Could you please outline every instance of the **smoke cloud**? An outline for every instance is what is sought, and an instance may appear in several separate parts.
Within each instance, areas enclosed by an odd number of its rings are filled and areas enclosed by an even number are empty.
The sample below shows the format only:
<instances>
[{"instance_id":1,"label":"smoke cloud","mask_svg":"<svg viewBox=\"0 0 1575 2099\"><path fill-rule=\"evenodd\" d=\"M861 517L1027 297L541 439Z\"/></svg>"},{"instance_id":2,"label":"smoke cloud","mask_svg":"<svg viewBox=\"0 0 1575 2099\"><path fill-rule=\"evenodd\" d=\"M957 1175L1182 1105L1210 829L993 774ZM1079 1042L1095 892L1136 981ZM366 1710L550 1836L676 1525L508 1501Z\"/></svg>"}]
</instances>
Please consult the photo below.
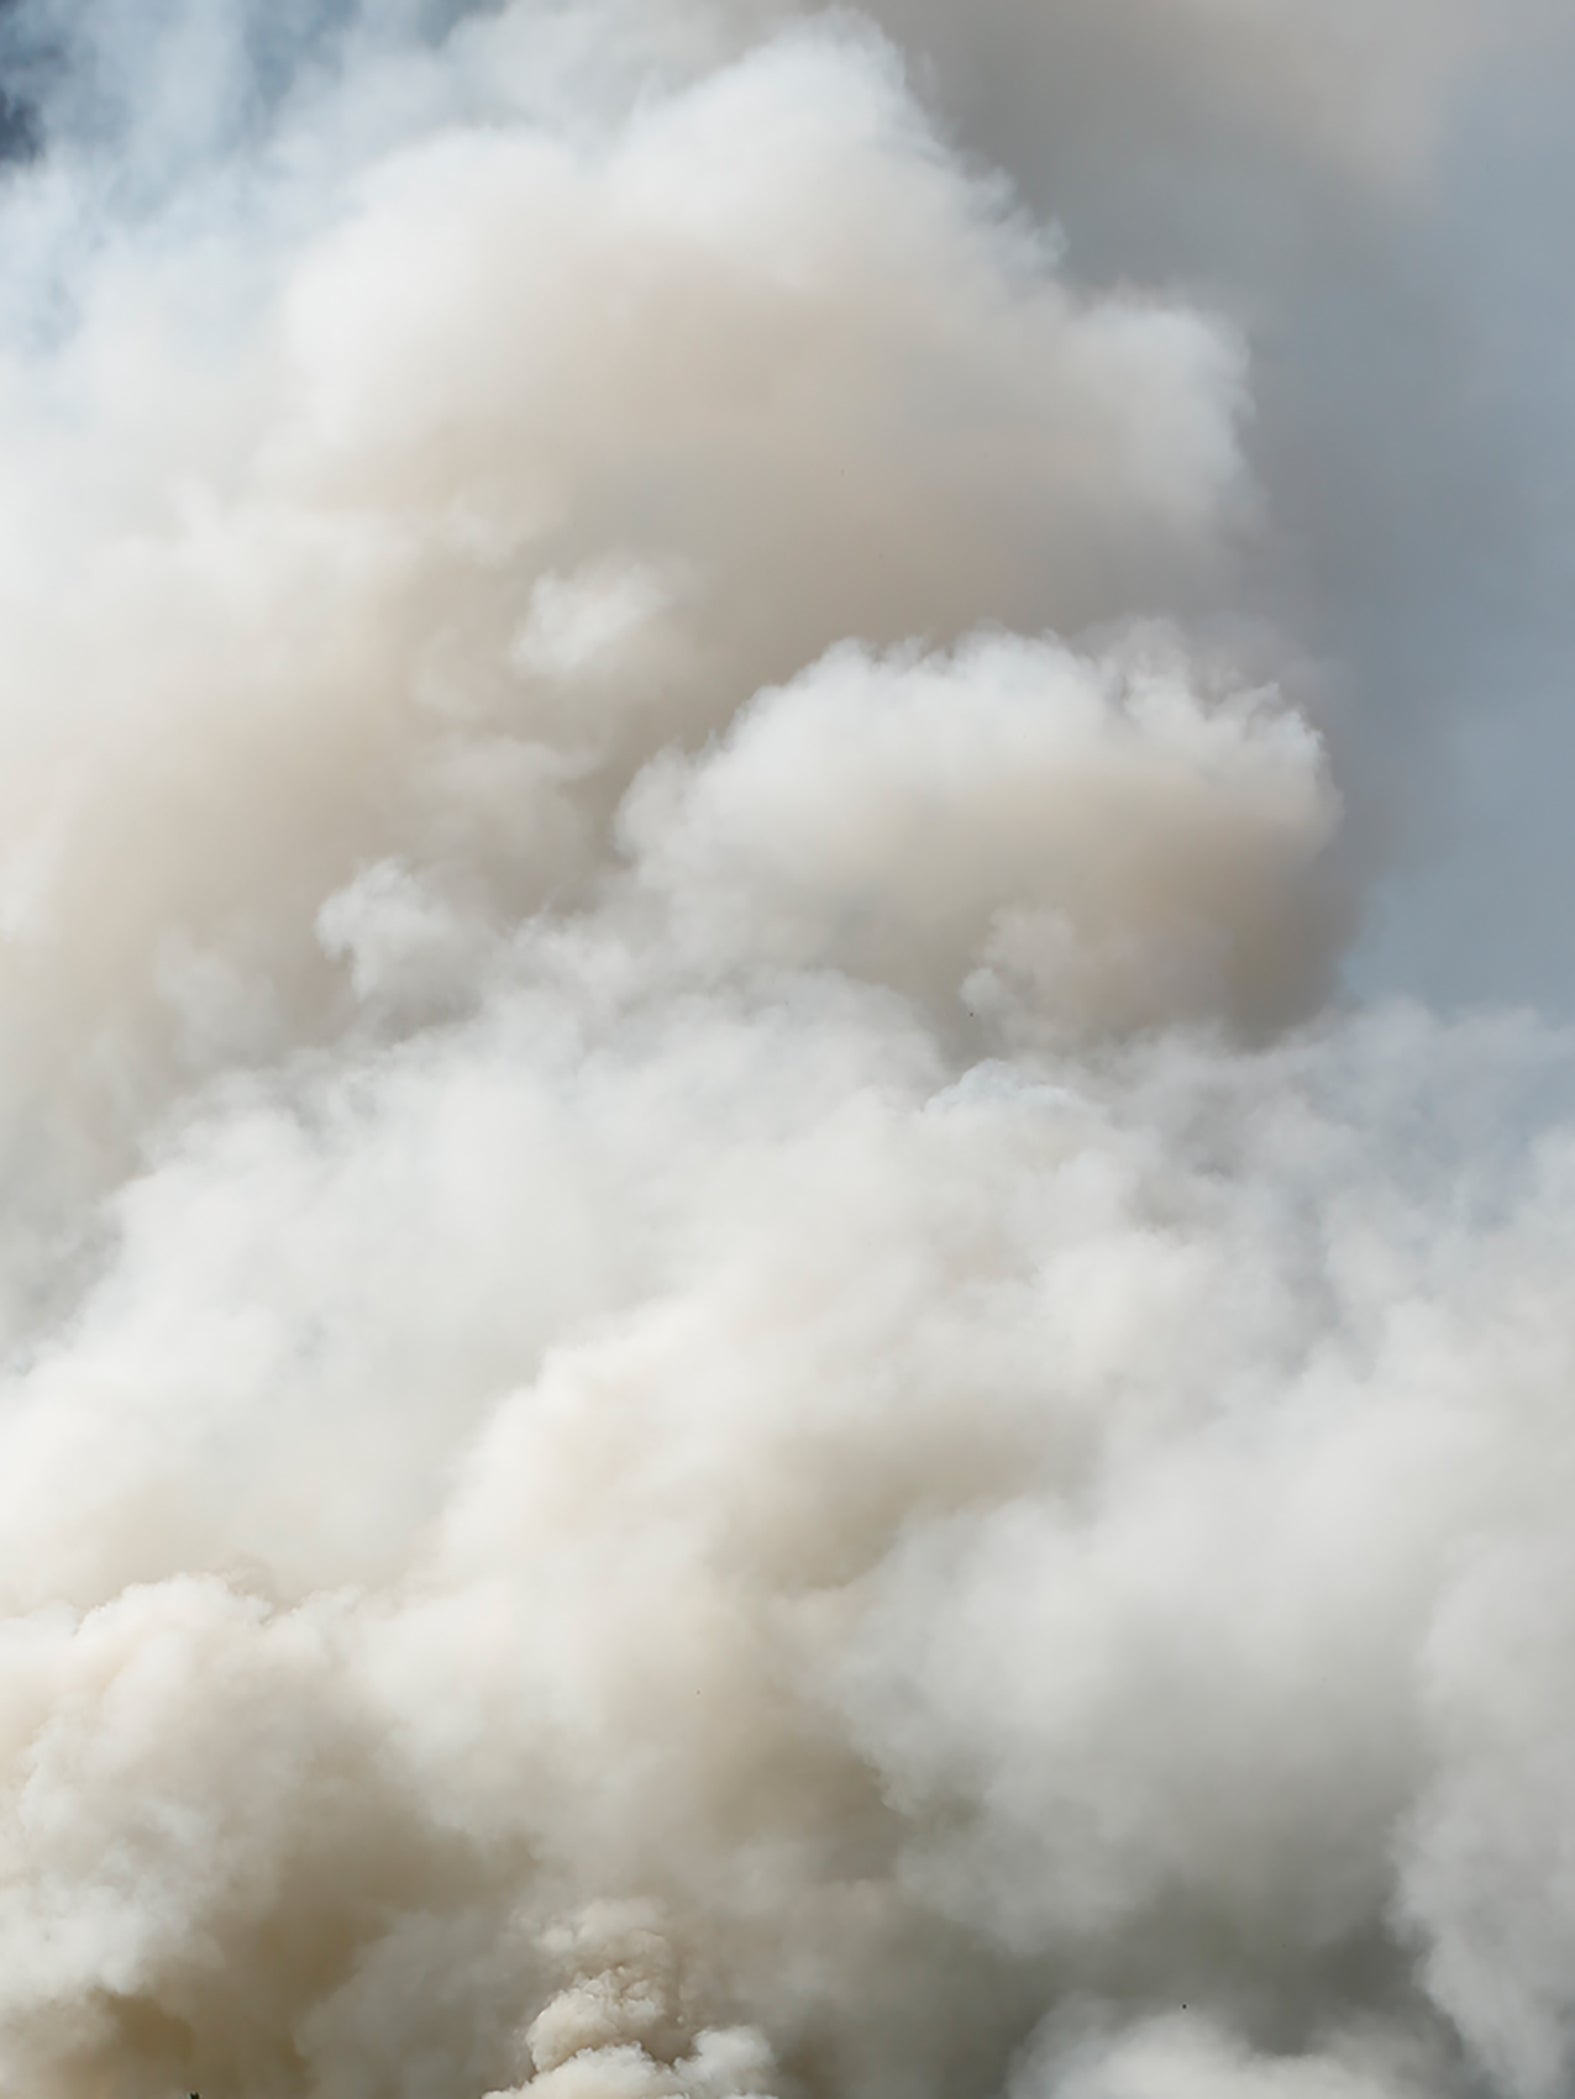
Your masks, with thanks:
<instances>
[{"instance_id":1,"label":"smoke cloud","mask_svg":"<svg viewBox=\"0 0 1575 2099\"><path fill-rule=\"evenodd\" d=\"M1375 469L1335 408L1378 412L1405 353L1388 276L1337 324L1392 362L1347 384L1307 326L1345 223L1400 270L1465 86L1547 33L1530 8L880 3L867 15L725 0L431 6L20 4L0 16L11 156L0 185L0 1147L0 2093L51 2099L1261 2099L1557 2099L1575 2069L1571 1236L1575 1059L1554 1022L1352 997L1385 763L1435 746L1375 673L1363 546L1437 544L1423 491L1372 513ZM1109 110L1152 111L1143 151L1111 145Z\"/></svg>"}]
</instances>

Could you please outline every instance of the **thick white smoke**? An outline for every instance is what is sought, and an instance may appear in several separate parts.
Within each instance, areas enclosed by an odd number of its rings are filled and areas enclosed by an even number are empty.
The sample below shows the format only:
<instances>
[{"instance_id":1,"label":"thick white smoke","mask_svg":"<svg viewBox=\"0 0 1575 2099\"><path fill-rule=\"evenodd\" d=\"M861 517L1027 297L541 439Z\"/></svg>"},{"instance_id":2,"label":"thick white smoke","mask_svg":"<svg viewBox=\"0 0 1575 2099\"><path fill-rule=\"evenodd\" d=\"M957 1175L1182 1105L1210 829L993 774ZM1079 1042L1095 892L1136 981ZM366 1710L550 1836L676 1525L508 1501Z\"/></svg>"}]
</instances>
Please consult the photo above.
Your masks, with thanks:
<instances>
[{"instance_id":1,"label":"thick white smoke","mask_svg":"<svg viewBox=\"0 0 1575 2099\"><path fill-rule=\"evenodd\" d=\"M9 24L44 139L1 191L0 534L0 1110L9 1203L0 1259L0 2093L38 2099L485 2099L1437 2099L1555 2099L1575 2067L1575 1878L1568 1863L1575 1666L1568 1045L1532 1022L1342 1011L1337 976L1359 886L1314 670L1275 620L1274 496L1248 464L1252 369L1243 329L1176 291L1091 285L1044 224L926 113L924 40L962 27L741 6L514 3L492 10L178 8L151 38L126 6L24 10ZM1384 200L1421 181L1445 86L1487 25L1467 6L1364 15L1382 65L1346 113L1327 63L1358 22L1199 4L1043 17L1108 65L1179 45L1224 101L1282 82L1284 150ZM1023 77L1067 88L1035 51L1041 10L991 8L978 33L1023 32Z\"/></svg>"}]
</instances>

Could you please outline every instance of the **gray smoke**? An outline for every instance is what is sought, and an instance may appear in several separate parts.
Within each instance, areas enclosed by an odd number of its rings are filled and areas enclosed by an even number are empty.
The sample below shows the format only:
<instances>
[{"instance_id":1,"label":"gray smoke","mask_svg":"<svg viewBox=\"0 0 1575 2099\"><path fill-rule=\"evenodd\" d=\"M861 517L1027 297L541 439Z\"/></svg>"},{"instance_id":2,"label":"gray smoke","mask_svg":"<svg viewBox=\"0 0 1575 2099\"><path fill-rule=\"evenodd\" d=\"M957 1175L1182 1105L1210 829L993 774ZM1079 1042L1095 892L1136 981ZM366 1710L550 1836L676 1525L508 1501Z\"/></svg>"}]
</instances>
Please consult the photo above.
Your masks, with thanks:
<instances>
[{"instance_id":1,"label":"gray smoke","mask_svg":"<svg viewBox=\"0 0 1575 2099\"><path fill-rule=\"evenodd\" d=\"M738 0L518 0L496 7L20 4L0 38L39 147L0 186L0 985L0 1323L0 2093L59 2099L1181 2099L1559 2099L1575 2069L1572 1197L1575 1047L1551 1021L1353 1001L1349 966L1390 783L1412 753L1422 807L1448 756L1372 638L1393 568L1443 543L1434 505L1405 479L1469 359L1446 330L1408 388L1397 306L1470 84L1551 47L1530 7L881 3L874 18ZM1399 402L1388 469L1340 418ZM1312 314L1384 367L1331 370Z\"/></svg>"}]
</instances>

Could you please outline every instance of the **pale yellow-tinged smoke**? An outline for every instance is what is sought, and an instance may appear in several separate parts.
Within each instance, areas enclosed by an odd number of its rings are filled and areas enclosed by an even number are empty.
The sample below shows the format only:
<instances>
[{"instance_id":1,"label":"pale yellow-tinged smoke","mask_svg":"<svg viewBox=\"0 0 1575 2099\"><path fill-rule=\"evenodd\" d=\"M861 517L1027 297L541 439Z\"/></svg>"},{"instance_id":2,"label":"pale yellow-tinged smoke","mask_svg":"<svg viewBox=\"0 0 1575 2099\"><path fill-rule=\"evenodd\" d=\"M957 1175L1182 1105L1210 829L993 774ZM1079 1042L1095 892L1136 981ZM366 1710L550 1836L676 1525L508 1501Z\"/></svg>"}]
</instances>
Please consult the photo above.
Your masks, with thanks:
<instances>
[{"instance_id":1,"label":"pale yellow-tinged smoke","mask_svg":"<svg viewBox=\"0 0 1575 2099\"><path fill-rule=\"evenodd\" d=\"M1250 374L1237 332L1177 295L1089 290L1008 191L937 133L893 46L853 19L516 3L450 28L367 16L163 187L158 150L194 123L167 82L114 181L72 118L0 200L0 244L17 262L0 379L0 978L6 1352L0 1401L0 2092L36 2099L485 2099L1382 2099L1495 2089L1545 2099L1566 2075L1575 1915L1563 1873L1570 1708L1568 1138L1512 1136L1564 1051L1531 1024L1342 1016L1331 1002L1355 889L1311 673L1254 608L1255 549L1272 501L1242 463ZM1235 9L1218 35L1304 86L1322 153L1325 95L1282 11ZM1410 53L1407 12L1373 27Z\"/></svg>"}]
</instances>

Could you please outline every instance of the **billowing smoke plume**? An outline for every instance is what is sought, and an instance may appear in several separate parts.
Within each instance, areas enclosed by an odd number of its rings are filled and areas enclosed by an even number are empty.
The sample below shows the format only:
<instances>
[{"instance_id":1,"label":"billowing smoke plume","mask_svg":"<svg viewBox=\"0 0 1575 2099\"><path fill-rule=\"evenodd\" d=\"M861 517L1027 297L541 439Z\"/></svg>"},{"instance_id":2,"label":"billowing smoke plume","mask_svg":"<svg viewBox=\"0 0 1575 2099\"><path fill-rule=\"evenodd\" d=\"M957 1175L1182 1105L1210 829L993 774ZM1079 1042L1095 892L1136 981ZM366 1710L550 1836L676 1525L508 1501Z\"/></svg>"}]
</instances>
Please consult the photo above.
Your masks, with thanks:
<instances>
[{"instance_id":1,"label":"billowing smoke plume","mask_svg":"<svg viewBox=\"0 0 1575 2099\"><path fill-rule=\"evenodd\" d=\"M0 19L15 125L0 201L0 1125L8 1200L0 1256L0 2094L47 2099L1187 2099L1556 2099L1575 2072L1575 1544L1569 1046L1532 1020L1351 1009L1340 976L1371 854L1360 713L1408 721L1327 646L1341 619L1293 456L1329 401L1299 340L1262 392L1256 370L1304 310L1275 229L1363 216L1399 256L1462 78L1538 23L1486 5L878 5L878 19L741 0L519 0L493 7L22 4ZM1096 213L1174 182L1148 278L1113 268ZM1356 450L1333 426L1319 507L1371 533ZM1100 118L1112 95L1157 111L1154 152L1116 167ZM1046 169L1078 207L1057 235Z\"/></svg>"}]
</instances>

